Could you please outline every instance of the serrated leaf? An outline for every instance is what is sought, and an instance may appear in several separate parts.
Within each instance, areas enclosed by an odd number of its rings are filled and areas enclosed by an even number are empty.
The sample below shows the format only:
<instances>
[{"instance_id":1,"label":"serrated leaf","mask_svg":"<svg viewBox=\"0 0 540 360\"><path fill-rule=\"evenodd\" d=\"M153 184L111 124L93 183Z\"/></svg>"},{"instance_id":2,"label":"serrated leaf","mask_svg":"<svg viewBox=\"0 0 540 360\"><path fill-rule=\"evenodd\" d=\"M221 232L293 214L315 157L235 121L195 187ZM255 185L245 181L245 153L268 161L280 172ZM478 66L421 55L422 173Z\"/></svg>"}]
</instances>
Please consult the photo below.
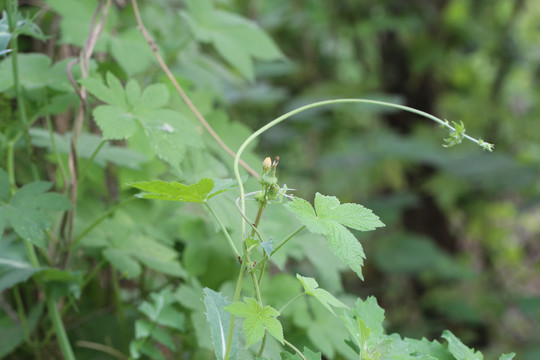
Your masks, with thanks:
<instances>
[{"instance_id":1,"label":"serrated leaf","mask_svg":"<svg viewBox=\"0 0 540 360\"><path fill-rule=\"evenodd\" d=\"M149 109L156 109L160 108L164 106L168 103L169 99L169 92L167 88L164 84L151 84L145 88L139 100L139 104L137 106L143 107Z\"/></svg>"},{"instance_id":2,"label":"serrated leaf","mask_svg":"<svg viewBox=\"0 0 540 360\"><path fill-rule=\"evenodd\" d=\"M207 320L210 325L211 333L215 352L217 359L223 359L226 351L228 334L231 318L231 314L223 309L225 307L231 304L227 299L220 294L206 287L204 290L205 295L204 302L206 309ZM239 346L238 339L238 333L235 328L231 348L230 359L237 359Z\"/></svg>"},{"instance_id":3,"label":"serrated leaf","mask_svg":"<svg viewBox=\"0 0 540 360\"><path fill-rule=\"evenodd\" d=\"M134 114L140 121L152 149L156 155L177 169L184 158L185 154L187 148L196 149L202 147L202 142L200 134L190 122L180 113L172 110L164 109L149 110L145 109L141 109Z\"/></svg>"},{"instance_id":4,"label":"serrated leaf","mask_svg":"<svg viewBox=\"0 0 540 360\"><path fill-rule=\"evenodd\" d=\"M318 287L318 283L315 279L308 277L304 277L298 274L297 273L296 277L302 284L304 288L305 293L314 297L327 309L333 314L335 315L332 307L348 308L346 305L336 298L329 292L323 289Z\"/></svg>"},{"instance_id":5,"label":"serrated leaf","mask_svg":"<svg viewBox=\"0 0 540 360\"><path fill-rule=\"evenodd\" d=\"M137 129L137 125L134 115L119 107L108 105L100 105L93 111L94 119L102 131L104 140L115 140L126 139L132 136Z\"/></svg>"},{"instance_id":6,"label":"serrated leaf","mask_svg":"<svg viewBox=\"0 0 540 360\"><path fill-rule=\"evenodd\" d=\"M339 200L333 196L326 196L316 193L314 209L306 200L296 198L284 206L295 214L299 221L307 227L311 232L325 235L334 254L345 263L363 279L361 269L365 256L361 245L354 236L345 226L358 230L365 231L373 230L384 225L376 215L369 209L357 204L340 204Z\"/></svg>"},{"instance_id":7,"label":"serrated leaf","mask_svg":"<svg viewBox=\"0 0 540 360\"><path fill-rule=\"evenodd\" d=\"M246 297L243 302L237 301L223 308L225 310L233 314L233 315L245 318L243 325L246 342L247 347L257 342L263 338L266 329L272 336L282 343L283 343L283 332L281 324L275 317L279 316L279 312L270 306L261 307L256 299Z\"/></svg>"},{"instance_id":8,"label":"serrated leaf","mask_svg":"<svg viewBox=\"0 0 540 360\"><path fill-rule=\"evenodd\" d=\"M128 184L130 186L146 192L137 195L138 197L146 199L159 199L173 201L177 201L201 203L205 202L214 186L212 179L204 178L197 183L189 185L182 184L177 182L168 182L157 180L142 182L136 182Z\"/></svg>"},{"instance_id":9,"label":"serrated leaf","mask_svg":"<svg viewBox=\"0 0 540 360\"><path fill-rule=\"evenodd\" d=\"M420 340L405 338L405 339L409 344L413 355L419 356L424 355L424 356L428 355L438 360L454 360L454 358L447 348L440 343L436 340L430 341L424 338Z\"/></svg>"},{"instance_id":10,"label":"serrated leaf","mask_svg":"<svg viewBox=\"0 0 540 360\"><path fill-rule=\"evenodd\" d=\"M44 193L52 187L52 183L48 182L38 181L26 185L19 189L12 197L8 204L0 208L0 219L3 219L2 227L9 224L14 230L23 240L28 241L41 248L45 248L47 244L45 237L44 231L48 229L51 224L51 222L42 210L54 211L59 210L67 210L71 208L71 204L63 195L56 193Z\"/></svg>"},{"instance_id":11,"label":"serrated leaf","mask_svg":"<svg viewBox=\"0 0 540 360\"><path fill-rule=\"evenodd\" d=\"M444 330L441 337L445 339L448 343L448 349L457 360L483 360L483 356L481 352L477 351L468 347L462 343L460 339L455 336L452 332L448 330Z\"/></svg>"},{"instance_id":12,"label":"serrated leaf","mask_svg":"<svg viewBox=\"0 0 540 360\"><path fill-rule=\"evenodd\" d=\"M376 336L377 337L383 335L384 331L383 327L384 315L384 310L379 306L375 297L371 296L364 301L358 299L356 303L356 308L353 309L355 316L363 322L366 327L370 331L370 335Z\"/></svg>"}]
</instances>

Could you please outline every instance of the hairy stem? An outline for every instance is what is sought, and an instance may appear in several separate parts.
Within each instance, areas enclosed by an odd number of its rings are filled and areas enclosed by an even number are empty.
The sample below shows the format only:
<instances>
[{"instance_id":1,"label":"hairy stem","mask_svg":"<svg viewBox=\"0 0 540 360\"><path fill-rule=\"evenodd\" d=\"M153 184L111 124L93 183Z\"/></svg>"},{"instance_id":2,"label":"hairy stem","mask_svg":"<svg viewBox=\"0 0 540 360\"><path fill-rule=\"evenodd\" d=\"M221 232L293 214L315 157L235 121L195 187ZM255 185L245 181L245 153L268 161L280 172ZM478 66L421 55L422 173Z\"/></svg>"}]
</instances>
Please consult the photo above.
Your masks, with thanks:
<instances>
[{"instance_id":1,"label":"hairy stem","mask_svg":"<svg viewBox=\"0 0 540 360\"><path fill-rule=\"evenodd\" d=\"M303 360L307 360L303 354L301 353L299 349L298 349L292 344L291 343L284 339L284 343L294 350Z\"/></svg>"},{"instance_id":2,"label":"hairy stem","mask_svg":"<svg viewBox=\"0 0 540 360\"><path fill-rule=\"evenodd\" d=\"M247 266L246 261L243 261L241 267L237 281L233 302L239 301L241 293L243 280ZM227 340L227 344L226 351L224 357L225 360L229 360L229 358L232 346L232 340L234 332L235 324L235 315L231 315L230 323L228 333Z\"/></svg>"}]
</instances>

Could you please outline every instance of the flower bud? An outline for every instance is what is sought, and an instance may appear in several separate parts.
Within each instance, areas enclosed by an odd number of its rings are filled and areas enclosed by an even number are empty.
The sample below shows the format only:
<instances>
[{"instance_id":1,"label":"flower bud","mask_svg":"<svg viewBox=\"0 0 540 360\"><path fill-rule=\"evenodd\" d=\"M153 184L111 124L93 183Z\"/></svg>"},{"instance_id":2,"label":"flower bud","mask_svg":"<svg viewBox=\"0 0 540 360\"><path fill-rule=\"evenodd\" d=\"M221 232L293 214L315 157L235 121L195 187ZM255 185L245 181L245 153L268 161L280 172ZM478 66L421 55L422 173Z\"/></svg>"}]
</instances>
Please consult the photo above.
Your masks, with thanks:
<instances>
[{"instance_id":1,"label":"flower bud","mask_svg":"<svg viewBox=\"0 0 540 360\"><path fill-rule=\"evenodd\" d=\"M265 171L269 170L272 165L272 161L270 157L266 157L264 161L263 162L263 171Z\"/></svg>"}]
</instances>

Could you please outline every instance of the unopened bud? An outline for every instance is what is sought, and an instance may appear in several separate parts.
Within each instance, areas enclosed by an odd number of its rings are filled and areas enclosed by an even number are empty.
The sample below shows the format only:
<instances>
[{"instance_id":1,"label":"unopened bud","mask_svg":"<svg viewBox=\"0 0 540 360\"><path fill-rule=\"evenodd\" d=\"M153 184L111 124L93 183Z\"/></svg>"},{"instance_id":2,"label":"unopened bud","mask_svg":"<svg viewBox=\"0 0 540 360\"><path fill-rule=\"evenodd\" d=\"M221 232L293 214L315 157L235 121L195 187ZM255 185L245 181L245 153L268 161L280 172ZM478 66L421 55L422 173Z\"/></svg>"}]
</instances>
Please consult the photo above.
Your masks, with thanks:
<instances>
[{"instance_id":1,"label":"unopened bud","mask_svg":"<svg viewBox=\"0 0 540 360\"><path fill-rule=\"evenodd\" d=\"M263 170L268 170L272 165L272 161L270 157L266 157L264 161L263 162Z\"/></svg>"}]
</instances>

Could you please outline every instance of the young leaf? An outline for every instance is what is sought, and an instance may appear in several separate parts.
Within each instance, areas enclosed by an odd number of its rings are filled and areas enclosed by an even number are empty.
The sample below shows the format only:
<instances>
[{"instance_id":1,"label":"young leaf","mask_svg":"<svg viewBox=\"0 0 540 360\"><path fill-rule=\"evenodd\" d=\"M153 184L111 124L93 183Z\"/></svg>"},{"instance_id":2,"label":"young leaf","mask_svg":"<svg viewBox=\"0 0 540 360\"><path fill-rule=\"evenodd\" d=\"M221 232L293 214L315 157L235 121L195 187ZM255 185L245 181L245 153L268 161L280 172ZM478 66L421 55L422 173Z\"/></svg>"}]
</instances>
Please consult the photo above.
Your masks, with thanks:
<instances>
[{"instance_id":1,"label":"young leaf","mask_svg":"<svg viewBox=\"0 0 540 360\"><path fill-rule=\"evenodd\" d=\"M357 300L356 307L354 310L354 313L359 320L361 320L368 330L370 334L377 337L383 335L384 331L382 324L384 320L384 310L379 306L375 297L370 296L364 302L360 299Z\"/></svg>"},{"instance_id":2,"label":"young leaf","mask_svg":"<svg viewBox=\"0 0 540 360\"><path fill-rule=\"evenodd\" d=\"M197 183L189 185L185 185L177 182L168 182L157 180L142 182L136 182L128 184L130 186L146 192L136 195L140 198L149 199L160 199L164 200L177 201L201 203L205 202L214 186L213 180L208 178L204 178Z\"/></svg>"},{"instance_id":3,"label":"young leaf","mask_svg":"<svg viewBox=\"0 0 540 360\"><path fill-rule=\"evenodd\" d=\"M206 314L209 325L210 323L211 334L215 352L217 359L223 359L226 351L228 334L231 316L231 314L223 309L225 307L231 304L227 299L220 294L206 287L204 290L205 295L204 302L206 309ZM234 330L230 358L231 359L237 359L239 346L238 339L238 332Z\"/></svg>"},{"instance_id":4,"label":"young leaf","mask_svg":"<svg viewBox=\"0 0 540 360\"><path fill-rule=\"evenodd\" d=\"M25 185L16 192L10 200L9 204L0 207L0 219L4 219L5 224L0 224L0 226L10 224L13 229L23 240L28 241L41 248L46 248L47 242L43 233L50 227L50 221L43 211L58 211L71 209L71 205L67 198L58 193L50 192L45 192L52 187L52 183L48 182L39 181Z\"/></svg>"},{"instance_id":5,"label":"young leaf","mask_svg":"<svg viewBox=\"0 0 540 360\"><path fill-rule=\"evenodd\" d=\"M510 354L502 354L499 359L500 360L512 360L515 356L517 354L513 353L508 353Z\"/></svg>"},{"instance_id":6,"label":"young leaf","mask_svg":"<svg viewBox=\"0 0 540 360\"><path fill-rule=\"evenodd\" d=\"M438 360L453 360L455 359L445 346L436 340L430 341L424 338L420 340L405 338L405 341L409 343L410 348L412 351L413 355L420 356L427 356L429 355Z\"/></svg>"},{"instance_id":7,"label":"young leaf","mask_svg":"<svg viewBox=\"0 0 540 360\"><path fill-rule=\"evenodd\" d=\"M318 288L318 284L316 280L312 278L308 277L304 277L298 274L297 273L296 277L302 284L304 288L305 293L314 297L327 309L333 314L335 315L332 307L348 308L346 305L336 298L330 293L322 288Z\"/></svg>"},{"instance_id":8,"label":"young leaf","mask_svg":"<svg viewBox=\"0 0 540 360\"><path fill-rule=\"evenodd\" d=\"M460 339L457 338L452 332L448 330L444 330L442 337L447 340L448 344L448 349L457 360L483 360L483 356L481 352L477 351L476 352L472 349L463 344Z\"/></svg>"},{"instance_id":9,"label":"young leaf","mask_svg":"<svg viewBox=\"0 0 540 360\"><path fill-rule=\"evenodd\" d=\"M283 344L283 331L281 323L275 318L281 314L269 305L261 307L255 298L244 298L244 302L235 302L223 308L236 316L245 318L243 324L246 341L246 346L248 347L262 339L264 335L265 329L277 340Z\"/></svg>"},{"instance_id":10,"label":"young leaf","mask_svg":"<svg viewBox=\"0 0 540 360\"><path fill-rule=\"evenodd\" d=\"M362 231L366 231L373 230L384 225L376 215L370 210L358 204L341 204L337 198L332 196L326 196L316 192L315 201L315 209L306 201L300 198L296 198L284 206L295 214L299 221L307 227L311 232L325 235L329 242L330 247L335 254L363 279L361 269L365 256L361 245L350 231L346 227Z\"/></svg>"}]
</instances>

